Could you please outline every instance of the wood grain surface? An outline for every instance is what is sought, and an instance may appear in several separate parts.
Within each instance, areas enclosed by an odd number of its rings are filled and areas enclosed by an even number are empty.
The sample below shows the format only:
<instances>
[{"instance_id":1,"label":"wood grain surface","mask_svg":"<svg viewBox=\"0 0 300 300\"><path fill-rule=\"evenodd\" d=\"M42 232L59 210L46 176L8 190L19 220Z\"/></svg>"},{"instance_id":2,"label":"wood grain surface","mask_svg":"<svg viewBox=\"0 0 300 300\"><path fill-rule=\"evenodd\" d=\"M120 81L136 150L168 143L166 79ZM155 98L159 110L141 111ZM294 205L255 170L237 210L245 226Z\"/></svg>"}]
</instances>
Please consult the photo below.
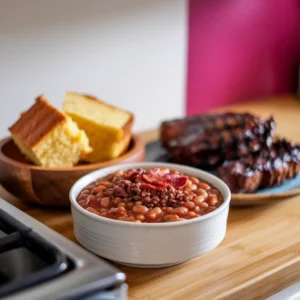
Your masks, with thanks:
<instances>
[{"instance_id":1,"label":"wood grain surface","mask_svg":"<svg viewBox=\"0 0 300 300\"><path fill-rule=\"evenodd\" d=\"M143 299L243 299L263 299L275 293L300 280L300 195L286 200L276 202L272 205L230 209L227 234L221 245L211 252L178 266L161 269L135 269L121 266L117 266L126 273L129 286L129 298L134 300ZM253 102L221 109L221 110L248 111L267 117L272 113L276 118L278 125L278 132L283 136L296 142L300 142L300 127L298 123L300 119L300 103L290 96L258 102ZM72 228L72 218L68 209L48 209L26 204L0 189L0 196L48 226L74 241L75 240ZM140 135L146 142L157 138L157 131L150 131Z\"/></svg>"}]
</instances>

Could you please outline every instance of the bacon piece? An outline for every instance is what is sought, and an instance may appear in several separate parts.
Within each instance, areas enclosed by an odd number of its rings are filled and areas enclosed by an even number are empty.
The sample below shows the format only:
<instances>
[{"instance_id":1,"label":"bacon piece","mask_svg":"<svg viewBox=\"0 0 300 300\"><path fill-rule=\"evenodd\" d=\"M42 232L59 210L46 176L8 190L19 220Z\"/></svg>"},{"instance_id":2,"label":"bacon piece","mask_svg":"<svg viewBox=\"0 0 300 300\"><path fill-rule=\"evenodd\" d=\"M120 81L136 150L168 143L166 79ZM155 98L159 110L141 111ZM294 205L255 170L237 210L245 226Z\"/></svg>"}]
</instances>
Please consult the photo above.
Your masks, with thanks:
<instances>
[{"instance_id":1,"label":"bacon piece","mask_svg":"<svg viewBox=\"0 0 300 300\"><path fill-rule=\"evenodd\" d=\"M141 173L142 172L137 171L139 170L132 169L130 169L126 171L123 176L124 178L130 180L134 179L137 175Z\"/></svg>"},{"instance_id":2,"label":"bacon piece","mask_svg":"<svg viewBox=\"0 0 300 300\"><path fill-rule=\"evenodd\" d=\"M159 176L155 177L154 176L152 177L146 174L142 174L141 176L142 180L153 185L162 186L162 187L166 187L167 185L164 181L162 177Z\"/></svg>"},{"instance_id":3,"label":"bacon piece","mask_svg":"<svg viewBox=\"0 0 300 300\"><path fill-rule=\"evenodd\" d=\"M180 177L173 175L166 175L165 177L165 181L167 182L175 188L180 188L184 187L187 183L188 180L187 177L183 176L178 176Z\"/></svg>"},{"instance_id":4,"label":"bacon piece","mask_svg":"<svg viewBox=\"0 0 300 300\"><path fill-rule=\"evenodd\" d=\"M162 190L169 187L180 188L184 187L187 183L187 177L183 176L176 175L172 175L165 172L159 168L153 168L147 171L143 170L136 170L132 169L128 170L124 173L124 178L128 180L133 181L137 183L141 183L141 187L146 189L155 190Z\"/></svg>"},{"instance_id":5,"label":"bacon piece","mask_svg":"<svg viewBox=\"0 0 300 300\"><path fill-rule=\"evenodd\" d=\"M170 174L162 176L156 176L158 175L152 177L148 175L144 174L142 174L142 180L153 185L159 186L166 187L169 185L173 186L175 188L180 188L184 187L187 183L188 178L184 176L170 175Z\"/></svg>"}]
</instances>

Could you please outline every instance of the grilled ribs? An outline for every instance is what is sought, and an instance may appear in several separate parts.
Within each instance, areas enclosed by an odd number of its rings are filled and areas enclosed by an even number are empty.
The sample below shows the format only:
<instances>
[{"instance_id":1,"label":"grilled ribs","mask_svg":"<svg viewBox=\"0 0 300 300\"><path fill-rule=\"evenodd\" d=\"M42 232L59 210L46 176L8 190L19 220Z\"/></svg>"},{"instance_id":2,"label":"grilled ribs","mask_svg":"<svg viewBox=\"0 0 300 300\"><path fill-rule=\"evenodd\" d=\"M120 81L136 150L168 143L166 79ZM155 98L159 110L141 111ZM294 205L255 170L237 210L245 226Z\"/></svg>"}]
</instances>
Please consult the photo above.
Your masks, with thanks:
<instances>
[{"instance_id":1,"label":"grilled ribs","mask_svg":"<svg viewBox=\"0 0 300 300\"><path fill-rule=\"evenodd\" d=\"M232 192L242 192L246 193L253 192L260 188L265 188L280 184L286 180L295 176L300 173L300 146L295 145L284 140L278 140L273 143L269 149L265 148L260 152L243 158L239 160L231 161L227 161L217 169L217 175L227 183Z\"/></svg>"},{"instance_id":2,"label":"grilled ribs","mask_svg":"<svg viewBox=\"0 0 300 300\"><path fill-rule=\"evenodd\" d=\"M274 133L275 123L272 117L265 121L248 113L227 113L223 114L209 114L162 122L160 130L160 135L162 144L166 149L169 154L170 158L173 162L186 164L207 169L214 169L224 163L224 161L237 159L259 151L271 145Z\"/></svg>"},{"instance_id":3,"label":"grilled ribs","mask_svg":"<svg viewBox=\"0 0 300 300\"><path fill-rule=\"evenodd\" d=\"M275 132L275 122L272 117L266 120L264 120L248 113L225 113L223 114L201 115L163 122L161 125L160 132L161 143L166 149L172 161L177 163L190 165L209 170L213 170L217 169L217 175L227 183L232 192L242 192L246 193L253 192L261 188L269 187L280 184L286 180L295 176L300 173L300 146L292 144L283 139L279 140L275 140L274 136Z\"/></svg>"}]
</instances>

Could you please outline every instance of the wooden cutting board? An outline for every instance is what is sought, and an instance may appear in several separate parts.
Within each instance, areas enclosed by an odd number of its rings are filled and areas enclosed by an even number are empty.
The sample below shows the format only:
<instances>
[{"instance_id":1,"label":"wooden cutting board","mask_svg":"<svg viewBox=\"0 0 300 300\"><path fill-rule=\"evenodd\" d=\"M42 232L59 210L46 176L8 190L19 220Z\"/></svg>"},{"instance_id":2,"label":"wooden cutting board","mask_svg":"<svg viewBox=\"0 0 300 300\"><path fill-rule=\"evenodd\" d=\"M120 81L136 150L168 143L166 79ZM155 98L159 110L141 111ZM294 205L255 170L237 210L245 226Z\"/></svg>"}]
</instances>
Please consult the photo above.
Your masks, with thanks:
<instances>
[{"instance_id":1,"label":"wooden cutting board","mask_svg":"<svg viewBox=\"0 0 300 300\"><path fill-rule=\"evenodd\" d=\"M181 299L263 299L279 291L300 280L300 195L290 199L279 201L271 205L263 206L236 208L231 208L229 214L227 235L221 245L211 252L178 266L161 269L135 269L118 265L118 267L126 273L129 286L129 299ZM298 125L300 118L300 103L290 96L280 98L240 105L228 108L233 111L251 111L264 117L274 114L278 124L278 132L289 139L300 142L300 129ZM22 203L1 189L0 196L73 241L75 241L72 226L72 218L69 209L48 209L31 206ZM157 132L152 131L141 134L146 141L157 138Z\"/></svg>"}]
</instances>

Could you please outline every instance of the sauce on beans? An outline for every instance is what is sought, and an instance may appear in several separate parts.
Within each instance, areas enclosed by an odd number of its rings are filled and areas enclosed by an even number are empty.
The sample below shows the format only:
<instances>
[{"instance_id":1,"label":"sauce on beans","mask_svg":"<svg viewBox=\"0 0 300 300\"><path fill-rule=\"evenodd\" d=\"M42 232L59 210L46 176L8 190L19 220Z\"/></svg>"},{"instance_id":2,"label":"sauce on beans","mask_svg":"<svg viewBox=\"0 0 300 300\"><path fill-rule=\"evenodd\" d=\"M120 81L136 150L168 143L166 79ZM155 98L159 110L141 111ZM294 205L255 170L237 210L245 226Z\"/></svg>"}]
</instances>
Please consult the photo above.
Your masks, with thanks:
<instances>
[{"instance_id":1,"label":"sauce on beans","mask_svg":"<svg viewBox=\"0 0 300 300\"><path fill-rule=\"evenodd\" d=\"M149 170L141 169L131 169L124 172L121 170L98 179L83 189L77 199L79 205L91 213L112 219L140 223L154 223L180 221L195 218L206 214L213 211L223 203L223 198L220 192L214 187L198 178L186 176L178 171L164 168L153 168Z\"/></svg>"}]
</instances>

